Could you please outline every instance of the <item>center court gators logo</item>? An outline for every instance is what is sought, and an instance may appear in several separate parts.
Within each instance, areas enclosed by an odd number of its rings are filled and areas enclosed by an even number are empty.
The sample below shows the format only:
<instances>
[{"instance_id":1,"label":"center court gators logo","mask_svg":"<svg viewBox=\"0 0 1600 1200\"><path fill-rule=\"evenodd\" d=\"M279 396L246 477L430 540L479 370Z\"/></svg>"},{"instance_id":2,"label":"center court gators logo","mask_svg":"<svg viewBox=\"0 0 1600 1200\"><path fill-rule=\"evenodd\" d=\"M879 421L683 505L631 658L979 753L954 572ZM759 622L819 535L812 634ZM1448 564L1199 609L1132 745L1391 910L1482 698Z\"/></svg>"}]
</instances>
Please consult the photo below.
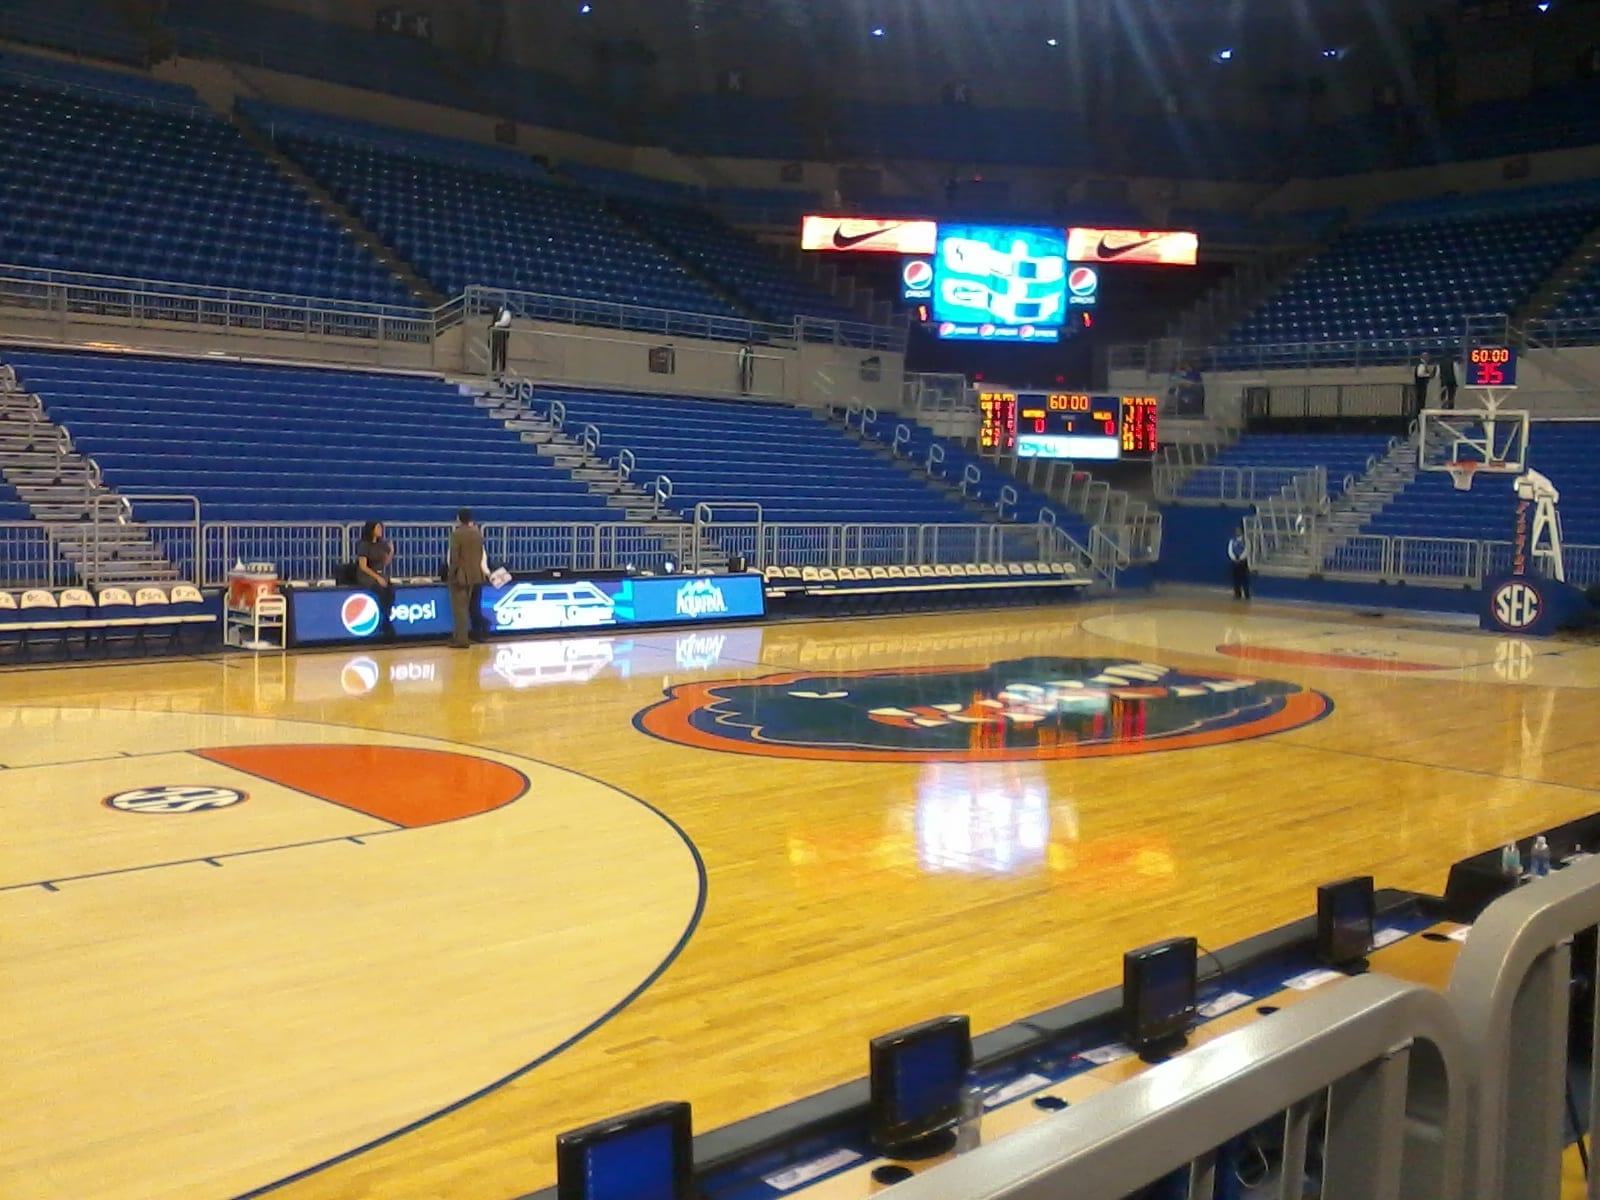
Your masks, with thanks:
<instances>
[{"instance_id":1,"label":"center court gators logo","mask_svg":"<svg viewBox=\"0 0 1600 1200\"><path fill-rule=\"evenodd\" d=\"M355 637L368 637L378 629L381 618L381 611L377 600L369 594L357 593L346 598L341 608L341 620L346 632Z\"/></svg>"},{"instance_id":2,"label":"center court gators logo","mask_svg":"<svg viewBox=\"0 0 1600 1200\"><path fill-rule=\"evenodd\" d=\"M856 672L824 675L780 674L754 680L687 684L669 690L667 699L639 712L634 724L647 734L683 745L759 756L844 761L995 761L1102 757L1217 745L1298 728L1324 717L1333 707L1328 696L1285 681L1184 671L1157 664L1116 659L1039 657L980 666Z\"/></svg>"}]
</instances>

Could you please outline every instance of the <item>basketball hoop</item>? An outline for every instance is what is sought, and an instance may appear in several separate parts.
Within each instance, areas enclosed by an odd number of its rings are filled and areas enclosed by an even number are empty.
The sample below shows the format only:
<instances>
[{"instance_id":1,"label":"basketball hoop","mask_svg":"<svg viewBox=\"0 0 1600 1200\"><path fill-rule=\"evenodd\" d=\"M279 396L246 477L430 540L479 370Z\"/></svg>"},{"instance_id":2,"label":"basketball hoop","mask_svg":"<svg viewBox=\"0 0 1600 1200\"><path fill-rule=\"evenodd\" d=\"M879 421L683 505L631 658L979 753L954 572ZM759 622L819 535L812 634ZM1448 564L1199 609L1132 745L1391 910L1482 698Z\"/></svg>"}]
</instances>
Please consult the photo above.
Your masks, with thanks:
<instances>
[{"instance_id":1,"label":"basketball hoop","mask_svg":"<svg viewBox=\"0 0 1600 1200\"><path fill-rule=\"evenodd\" d=\"M1473 460L1455 460L1445 464L1456 490L1471 490L1476 471L1484 464Z\"/></svg>"}]
</instances>

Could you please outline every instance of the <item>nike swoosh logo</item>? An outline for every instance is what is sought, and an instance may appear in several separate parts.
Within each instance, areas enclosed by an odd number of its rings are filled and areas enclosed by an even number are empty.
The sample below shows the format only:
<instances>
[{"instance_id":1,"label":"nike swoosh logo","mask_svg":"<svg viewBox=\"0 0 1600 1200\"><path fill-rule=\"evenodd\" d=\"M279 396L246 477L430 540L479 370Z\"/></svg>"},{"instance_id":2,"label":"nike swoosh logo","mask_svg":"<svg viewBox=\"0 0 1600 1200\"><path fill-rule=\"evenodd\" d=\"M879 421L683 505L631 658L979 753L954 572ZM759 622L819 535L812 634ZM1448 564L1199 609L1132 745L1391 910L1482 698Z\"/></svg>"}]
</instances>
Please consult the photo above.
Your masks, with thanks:
<instances>
[{"instance_id":1,"label":"nike swoosh logo","mask_svg":"<svg viewBox=\"0 0 1600 1200\"><path fill-rule=\"evenodd\" d=\"M1115 259L1136 250L1161 241L1161 235L1118 246L1108 246L1104 238L1099 241L1096 253L1099 259Z\"/></svg>"},{"instance_id":2,"label":"nike swoosh logo","mask_svg":"<svg viewBox=\"0 0 1600 1200\"><path fill-rule=\"evenodd\" d=\"M892 232L897 226L891 226L886 228L875 229L864 233L853 235L847 235L839 228L835 229L833 237L833 245L837 248L843 249L848 248L870 239Z\"/></svg>"}]
</instances>

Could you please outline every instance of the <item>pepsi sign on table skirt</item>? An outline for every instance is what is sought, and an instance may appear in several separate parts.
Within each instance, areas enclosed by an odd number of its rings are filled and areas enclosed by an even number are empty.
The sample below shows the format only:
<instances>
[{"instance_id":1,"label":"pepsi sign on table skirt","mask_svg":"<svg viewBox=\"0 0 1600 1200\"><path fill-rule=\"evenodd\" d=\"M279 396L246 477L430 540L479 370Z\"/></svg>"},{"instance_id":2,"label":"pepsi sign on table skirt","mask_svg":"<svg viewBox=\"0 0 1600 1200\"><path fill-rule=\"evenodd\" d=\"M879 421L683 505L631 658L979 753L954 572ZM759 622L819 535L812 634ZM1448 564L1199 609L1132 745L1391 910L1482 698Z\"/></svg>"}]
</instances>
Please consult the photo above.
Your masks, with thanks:
<instances>
[{"instance_id":1,"label":"pepsi sign on table skirt","mask_svg":"<svg viewBox=\"0 0 1600 1200\"><path fill-rule=\"evenodd\" d=\"M709 577L659 577L612 580L567 579L514 582L503 587L484 586L481 611L491 632L497 634L539 632L569 629L703 623L718 620L763 617L766 599L761 578L753 574ZM373 594L349 589L297 590L287 591L292 645L313 645L375 640L383 631L379 603ZM447 637L453 632L448 589L443 583L397 587L391 618L397 640Z\"/></svg>"}]
</instances>

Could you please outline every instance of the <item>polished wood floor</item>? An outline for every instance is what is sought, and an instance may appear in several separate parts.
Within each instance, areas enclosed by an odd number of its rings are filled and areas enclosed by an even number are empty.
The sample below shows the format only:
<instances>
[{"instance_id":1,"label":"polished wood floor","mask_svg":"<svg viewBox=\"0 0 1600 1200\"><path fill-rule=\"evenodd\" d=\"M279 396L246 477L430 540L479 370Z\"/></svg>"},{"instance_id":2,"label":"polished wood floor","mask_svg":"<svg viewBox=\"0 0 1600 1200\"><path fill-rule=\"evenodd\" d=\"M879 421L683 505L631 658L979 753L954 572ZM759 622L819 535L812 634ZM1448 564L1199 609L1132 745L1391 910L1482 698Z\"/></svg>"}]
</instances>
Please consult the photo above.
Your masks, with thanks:
<instances>
[{"instance_id":1,"label":"polished wood floor","mask_svg":"<svg viewBox=\"0 0 1600 1200\"><path fill-rule=\"evenodd\" d=\"M1450 861L1533 828L1600 810L1600 649L1303 610L1162 601L501 645L460 652L430 648L0 672L0 1063L0 1196L45 1200L163 1197L226 1200L286 1179L280 1197L514 1197L551 1182L557 1131L664 1097L689 1099L704 1130L862 1075L869 1036L940 1012L969 1012L980 1031L1114 982L1123 948L1184 931L1219 946L1306 913L1317 881L1369 871L1384 885L1438 891ZM1170 667L1197 696L1209 681L1245 675L1323 694L1332 710L1273 732L1247 720L1217 742L1161 751L1009 758L975 734L972 752L871 761L781 757L674 743L640 731L635 715L685 684L799 674L794 690L823 704L874 672L874 729L916 725L938 670L1041 659L1126 665L1129 683ZM924 723L934 734L981 698L955 694ZM893 673L925 681L896 709ZM495 805L460 802L490 788Z\"/></svg>"}]
</instances>

